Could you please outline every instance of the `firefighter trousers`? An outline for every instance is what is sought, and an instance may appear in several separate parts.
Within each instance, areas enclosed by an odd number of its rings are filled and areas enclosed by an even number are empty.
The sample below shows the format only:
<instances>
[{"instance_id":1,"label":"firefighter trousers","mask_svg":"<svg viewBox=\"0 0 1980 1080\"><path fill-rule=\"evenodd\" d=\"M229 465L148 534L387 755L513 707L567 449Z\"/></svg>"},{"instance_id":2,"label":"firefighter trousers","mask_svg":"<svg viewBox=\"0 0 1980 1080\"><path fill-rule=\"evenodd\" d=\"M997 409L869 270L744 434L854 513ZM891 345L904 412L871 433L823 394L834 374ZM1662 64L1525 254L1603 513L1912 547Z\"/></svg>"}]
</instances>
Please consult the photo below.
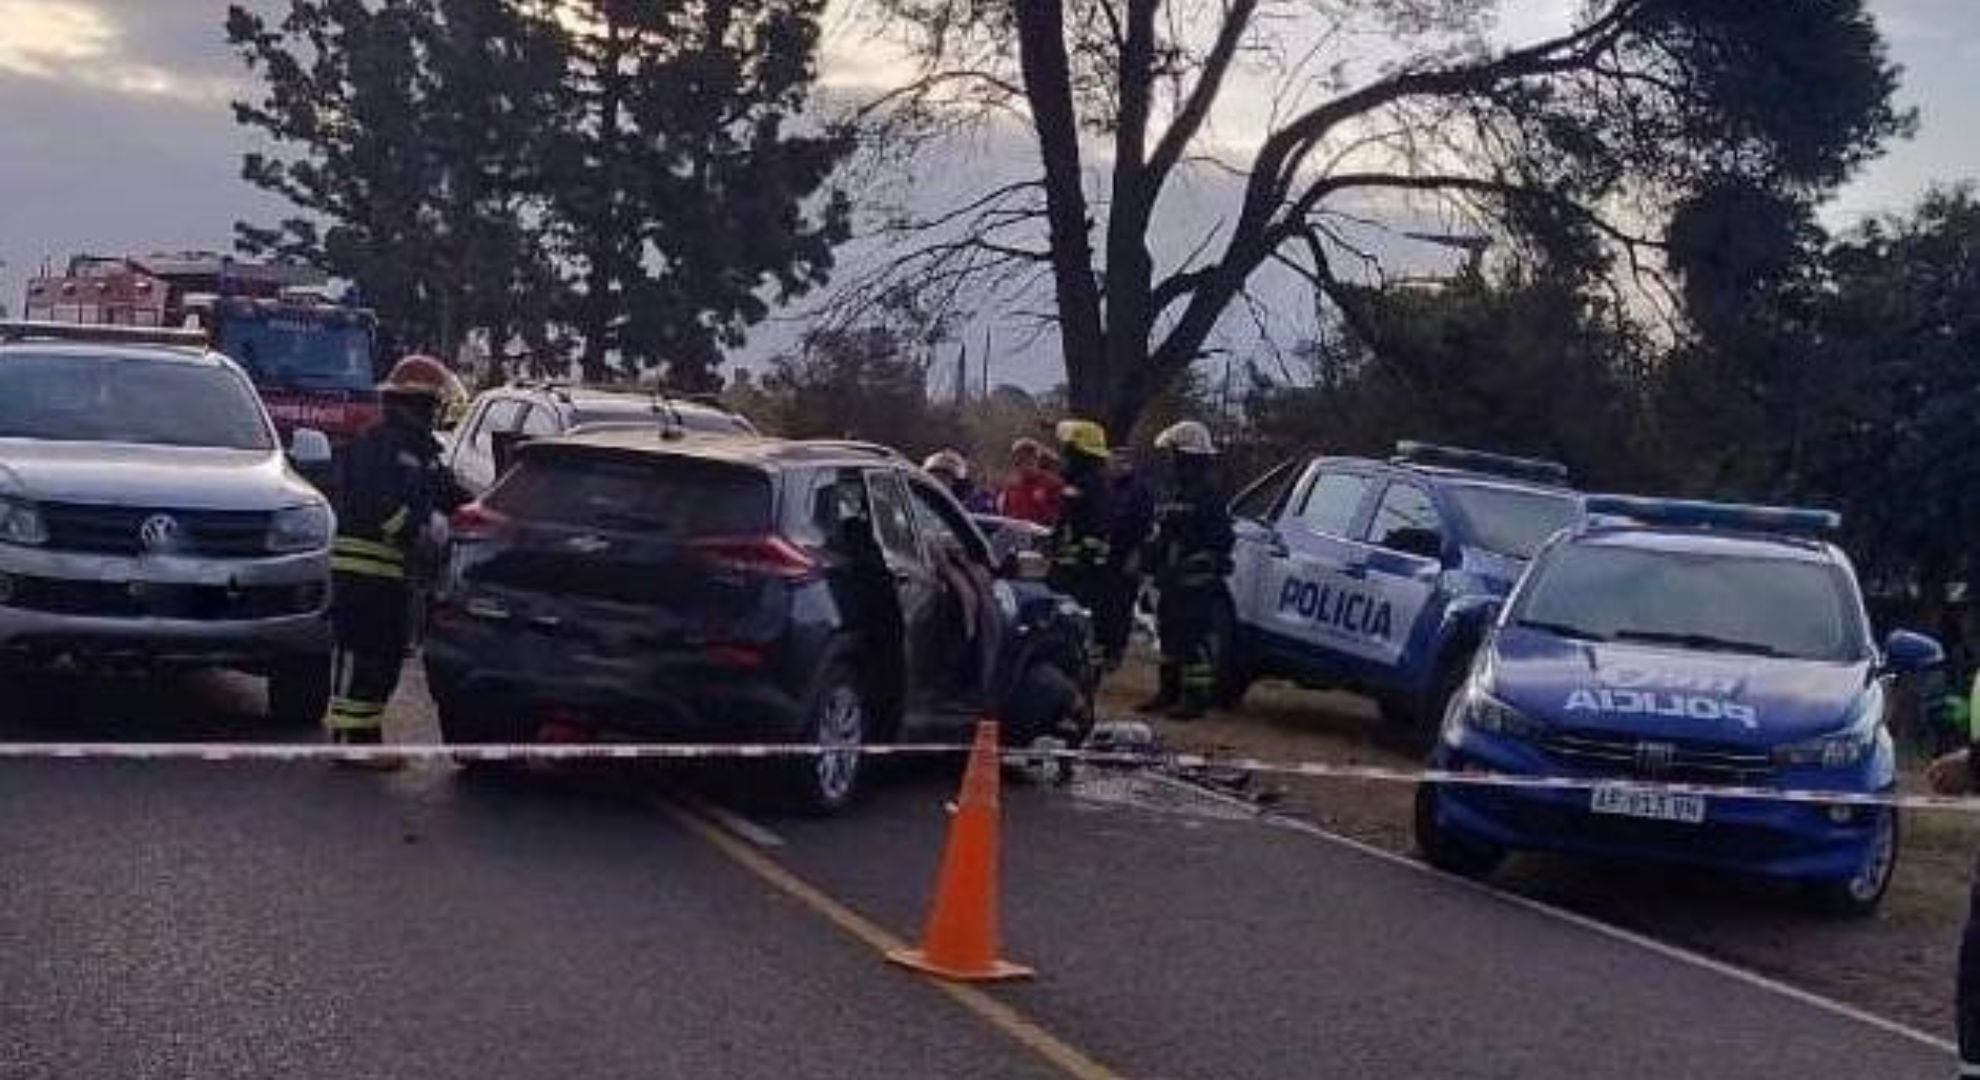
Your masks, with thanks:
<instances>
[{"instance_id":1,"label":"firefighter trousers","mask_svg":"<svg viewBox=\"0 0 1980 1080\"><path fill-rule=\"evenodd\" d=\"M335 641L332 656L332 695L325 724L334 742L381 743L385 709L399 681L409 639L411 618L410 591L404 580L364 574L339 572L334 576L332 614Z\"/></svg>"},{"instance_id":2,"label":"firefighter trousers","mask_svg":"<svg viewBox=\"0 0 1980 1080\"><path fill-rule=\"evenodd\" d=\"M1158 584L1157 618L1160 647L1160 667L1163 696L1201 707L1209 704L1214 686L1215 674L1211 649L1213 605L1216 601L1215 583L1177 579Z\"/></svg>"}]
</instances>

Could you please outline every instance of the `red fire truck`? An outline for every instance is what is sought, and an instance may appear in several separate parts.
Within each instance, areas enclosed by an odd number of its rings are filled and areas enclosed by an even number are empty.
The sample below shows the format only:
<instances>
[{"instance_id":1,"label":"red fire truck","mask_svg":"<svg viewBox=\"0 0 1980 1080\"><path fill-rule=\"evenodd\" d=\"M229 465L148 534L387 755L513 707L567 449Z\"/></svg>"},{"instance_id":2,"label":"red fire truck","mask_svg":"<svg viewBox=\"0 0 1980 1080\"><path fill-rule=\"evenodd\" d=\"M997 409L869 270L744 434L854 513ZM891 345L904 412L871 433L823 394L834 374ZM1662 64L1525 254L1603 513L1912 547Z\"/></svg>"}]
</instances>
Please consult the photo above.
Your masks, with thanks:
<instances>
[{"instance_id":1,"label":"red fire truck","mask_svg":"<svg viewBox=\"0 0 1980 1080\"><path fill-rule=\"evenodd\" d=\"M208 331L215 348L240 363L253 379L284 437L297 426L321 429L335 442L345 441L377 421L380 407L375 387L380 359L375 315L369 310L332 301L322 294L323 278L306 268L240 262L222 255L192 254L109 258L82 255L70 260L66 273L37 276L28 283L26 315L30 320L147 326L195 325Z\"/></svg>"}]
</instances>

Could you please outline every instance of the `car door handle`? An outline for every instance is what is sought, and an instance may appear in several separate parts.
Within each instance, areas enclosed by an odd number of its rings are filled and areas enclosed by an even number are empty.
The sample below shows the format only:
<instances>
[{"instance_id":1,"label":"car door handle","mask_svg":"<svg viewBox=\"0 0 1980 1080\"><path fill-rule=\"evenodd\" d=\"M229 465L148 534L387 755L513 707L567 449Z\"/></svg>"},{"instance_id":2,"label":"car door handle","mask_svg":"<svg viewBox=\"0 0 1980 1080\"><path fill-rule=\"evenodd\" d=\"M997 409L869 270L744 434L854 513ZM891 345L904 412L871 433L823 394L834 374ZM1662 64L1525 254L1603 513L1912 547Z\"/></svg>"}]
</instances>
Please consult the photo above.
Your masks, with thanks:
<instances>
[{"instance_id":1,"label":"car door handle","mask_svg":"<svg viewBox=\"0 0 1980 1080\"><path fill-rule=\"evenodd\" d=\"M1276 532L1266 535L1265 542L1267 549L1272 556L1282 558L1288 557L1290 553L1289 547L1282 536Z\"/></svg>"}]
</instances>

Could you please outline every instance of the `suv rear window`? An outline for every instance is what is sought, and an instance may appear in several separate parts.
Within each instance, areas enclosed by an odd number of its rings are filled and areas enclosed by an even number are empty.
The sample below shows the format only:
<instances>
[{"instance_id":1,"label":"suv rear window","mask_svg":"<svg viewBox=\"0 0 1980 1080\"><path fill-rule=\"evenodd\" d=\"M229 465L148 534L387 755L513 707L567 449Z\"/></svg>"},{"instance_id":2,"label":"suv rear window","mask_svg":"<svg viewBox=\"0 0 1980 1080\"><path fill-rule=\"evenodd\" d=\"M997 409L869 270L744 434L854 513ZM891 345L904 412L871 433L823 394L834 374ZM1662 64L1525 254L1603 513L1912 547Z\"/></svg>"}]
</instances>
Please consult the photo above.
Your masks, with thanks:
<instances>
[{"instance_id":1,"label":"suv rear window","mask_svg":"<svg viewBox=\"0 0 1980 1080\"><path fill-rule=\"evenodd\" d=\"M509 517L568 526L681 538L767 534L770 528L771 488L766 476L742 467L676 458L632 458L592 454L525 454L518 467L484 500L490 508Z\"/></svg>"}]
</instances>

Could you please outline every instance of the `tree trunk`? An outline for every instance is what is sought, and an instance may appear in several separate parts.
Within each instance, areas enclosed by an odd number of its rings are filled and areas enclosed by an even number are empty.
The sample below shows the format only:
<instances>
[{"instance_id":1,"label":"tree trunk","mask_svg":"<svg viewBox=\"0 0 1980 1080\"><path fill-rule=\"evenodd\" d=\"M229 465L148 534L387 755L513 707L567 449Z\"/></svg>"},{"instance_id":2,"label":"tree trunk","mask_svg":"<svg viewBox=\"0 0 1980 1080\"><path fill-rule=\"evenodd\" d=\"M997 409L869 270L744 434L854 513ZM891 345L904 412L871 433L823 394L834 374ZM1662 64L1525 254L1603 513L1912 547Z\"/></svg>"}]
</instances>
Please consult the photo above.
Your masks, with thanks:
<instances>
[{"instance_id":1,"label":"tree trunk","mask_svg":"<svg viewBox=\"0 0 1980 1080\"><path fill-rule=\"evenodd\" d=\"M1043 167L1053 271L1070 405L1075 414L1102 416L1107 403L1106 359L1098 290L1095 281L1069 63L1064 38L1063 0L1025 0L1015 5L1024 85L1039 140Z\"/></svg>"},{"instance_id":2,"label":"tree trunk","mask_svg":"<svg viewBox=\"0 0 1980 1080\"><path fill-rule=\"evenodd\" d=\"M1106 325L1104 337L1104 411L1088 414L1103 421L1114 441L1124 444L1131 436L1131 429L1157 388L1150 369L1150 345L1153 262L1146 243L1155 199L1147 164L1147 137L1154 76L1157 0L1129 0L1121 55L1120 94L1106 244Z\"/></svg>"}]
</instances>

